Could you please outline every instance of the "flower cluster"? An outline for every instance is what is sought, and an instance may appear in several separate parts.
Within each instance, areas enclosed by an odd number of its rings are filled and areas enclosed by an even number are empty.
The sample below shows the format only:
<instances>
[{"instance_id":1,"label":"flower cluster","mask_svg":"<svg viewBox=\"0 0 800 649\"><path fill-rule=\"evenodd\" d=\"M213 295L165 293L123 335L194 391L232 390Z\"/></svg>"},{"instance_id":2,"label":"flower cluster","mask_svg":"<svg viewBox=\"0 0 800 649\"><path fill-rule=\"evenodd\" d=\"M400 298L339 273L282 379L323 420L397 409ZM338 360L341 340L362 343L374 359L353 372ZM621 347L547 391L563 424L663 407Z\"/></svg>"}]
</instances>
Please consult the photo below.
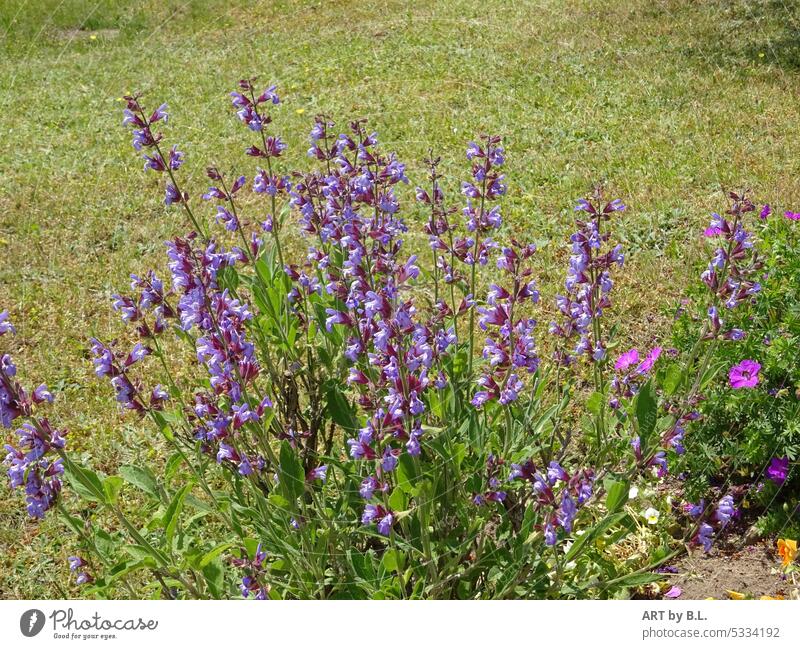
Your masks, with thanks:
<instances>
[{"instance_id":1,"label":"flower cluster","mask_svg":"<svg viewBox=\"0 0 800 649\"><path fill-rule=\"evenodd\" d=\"M752 234L745 229L742 220L747 213L755 211L755 206L744 194L740 195L731 192L732 205L724 217L715 213L708 228L704 232L704 236L715 240L716 246L711 261L700 277L713 294L712 304L708 308L709 325L706 338L710 339L720 336L727 339L738 340L744 336L744 331L733 329L723 332L724 321L720 314L719 305L723 305L727 309L733 309L743 301L749 299L761 290L761 285L754 277L763 266L753 248Z\"/></svg>"},{"instance_id":2,"label":"flower cluster","mask_svg":"<svg viewBox=\"0 0 800 649\"><path fill-rule=\"evenodd\" d=\"M731 519L738 515L732 495L726 495L720 499L712 512L706 508L705 501L701 499L697 504L687 503L684 507L685 514L699 522L696 533L693 539L693 543L702 546L705 552L710 552L716 534L727 526Z\"/></svg>"},{"instance_id":3,"label":"flower cluster","mask_svg":"<svg viewBox=\"0 0 800 649\"><path fill-rule=\"evenodd\" d=\"M577 470L571 475L556 461L551 461L544 471L539 471L532 459L523 463L511 465L510 481L523 480L531 484L531 493L535 507L539 510L543 518L542 528L546 545L552 546L557 543L559 528L566 534L572 534L574 522L580 508L593 496L595 473L589 468Z\"/></svg>"},{"instance_id":4,"label":"flower cluster","mask_svg":"<svg viewBox=\"0 0 800 649\"><path fill-rule=\"evenodd\" d=\"M0 352L0 426L10 429L19 418L25 420L15 432L17 439L16 445L6 444L4 449L8 452L3 462L9 467L7 473L12 489L21 488L25 491L28 515L34 518L43 518L45 514L56 502L62 486L60 477L64 469L60 454L65 446L65 431L54 429L46 417L38 416L37 407L45 403L52 403L53 397L46 385L40 385L30 395L16 379L16 367L10 355ZM4 311L0 313L0 337L15 333L15 329L8 319L8 312Z\"/></svg>"},{"instance_id":5,"label":"flower cluster","mask_svg":"<svg viewBox=\"0 0 800 649\"><path fill-rule=\"evenodd\" d=\"M187 201L189 197L180 191L174 181L173 172L178 170L184 162L184 154L174 146L165 155L160 145L164 137L160 132L154 133L153 126L160 122L167 123L169 118L167 111L167 103L161 104L149 117L139 102L139 95L124 96L127 105L124 114L123 124L131 127L133 136L132 145L136 151L147 150L151 153L142 153L145 170L152 170L158 173L165 173L171 178L166 184L164 203L168 205Z\"/></svg>"},{"instance_id":6,"label":"flower cluster","mask_svg":"<svg viewBox=\"0 0 800 649\"><path fill-rule=\"evenodd\" d=\"M345 355L352 364L347 382L359 391L358 403L367 414L367 422L356 437L348 440L351 458L375 461L376 473L365 478L360 494L368 501L374 497L396 466L403 448L412 456L420 455L421 416L425 411L424 394L432 384L442 388L442 375L430 376L439 359L455 341L454 331L442 325L444 314L438 312L430 322L419 322L414 301L404 297L411 282L420 275L415 256L400 260L404 222L395 215L399 207L393 187L406 180L405 167L393 154L385 155L378 150L376 134L367 134L361 122L351 123L351 134L341 134L332 145L326 131L332 124L318 121L312 134L312 155L335 164L328 171L310 174L293 186L292 205L299 211L302 230L318 240L309 248L307 269L288 269L296 286L289 298L298 302L303 295L326 293L334 304L326 308L325 329L341 327L346 337ZM366 504L362 520L366 523L376 522L381 533L387 533L394 516L382 505ZM311 277L314 267L319 275Z\"/></svg>"},{"instance_id":7,"label":"flower cluster","mask_svg":"<svg viewBox=\"0 0 800 649\"><path fill-rule=\"evenodd\" d=\"M636 395L641 385L642 381L646 380L662 352L662 348L656 346L641 360L639 352L635 347L630 349L619 356L614 364L615 374L611 382L612 395L610 399L610 406L614 409L619 409L622 397L629 399Z\"/></svg>"},{"instance_id":8,"label":"flower cluster","mask_svg":"<svg viewBox=\"0 0 800 649\"><path fill-rule=\"evenodd\" d=\"M609 220L614 213L625 210L625 205L618 199L605 203L598 189L592 198L579 201L574 211L586 214L585 220L576 218L577 230L571 237L572 247L568 274L565 283L565 295L556 295L556 305L563 317L563 323L551 322L549 332L563 339L564 343L555 353L555 360L562 365L569 365L580 356L586 356L599 363L606 358L606 344L602 339L599 322L604 310L611 306L610 293L612 288L611 269L614 265L623 266L624 258L620 244L608 250L610 234L602 228L603 223ZM574 347L568 348L567 342L578 338Z\"/></svg>"},{"instance_id":9,"label":"flower cluster","mask_svg":"<svg viewBox=\"0 0 800 649\"><path fill-rule=\"evenodd\" d=\"M523 266L535 252L534 244L523 246L514 241L513 247L504 247L496 265L510 280L508 289L495 283L491 285L487 297L487 306L478 309L480 314L479 325L482 330L493 332L486 339L482 356L488 363L483 374L478 380L479 390L472 399L472 404L480 409L486 401L497 400L502 406L516 401L523 386L519 372L534 373L539 365L534 335L536 321L531 318L521 317L519 311L529 301L535 304L539 299L539 293L531 278L532 270Z\"/></svg>"},{"instance_id":10,"label":"flower cluster","mask_svg":"<svg viewBox=\"0 0 800 649\"><path fill-rule=\"evenodd\" d=\"M486 135L480 139L480 143L470 142L466 154L467 160L472 163L471 173L472 177L471 181L463 181L461 185L462 192L467 199L467 203L463 213L466 218L466 227L471 236L456 238L452 250L461 261L473 267L477 264L485 265L488 261L489 252L495 245L491 238L485 236L502 225L502 219L499 204L489 206L506 193L505 176L498 171L505 162L505 155L500 136Z\"/></svg>"},{"instance_id":11,"label":"flower cluster","mask_svg":"<svg viewBox=\"0 0 800 649\"><path fill-rule=\"evenodd\" d=\"M244 570L246 574L242 578L240 590L243 598L248 598L252 597L257 600L267 600L270 589L265 581L266 575L266 566L265 566L267 555L262 549L262 545L259 544L254 555L253 559L243 558L238 558L232 559L233 565ZM243 557L247 556L245 550L242 550Z\"/></svg>"},{"instance_id":12,"label":"flower cluster","mask_svg":"<svg viewBox=\"0 0 800 649\"><path fill-rule=\"evenodd\" d=\"M94 577L88 572L87 568L88 564L86 560L77 555L68 557L69 571L75 573L76 584L80 585L94 582Z\"/></svg>"}]
</instances>

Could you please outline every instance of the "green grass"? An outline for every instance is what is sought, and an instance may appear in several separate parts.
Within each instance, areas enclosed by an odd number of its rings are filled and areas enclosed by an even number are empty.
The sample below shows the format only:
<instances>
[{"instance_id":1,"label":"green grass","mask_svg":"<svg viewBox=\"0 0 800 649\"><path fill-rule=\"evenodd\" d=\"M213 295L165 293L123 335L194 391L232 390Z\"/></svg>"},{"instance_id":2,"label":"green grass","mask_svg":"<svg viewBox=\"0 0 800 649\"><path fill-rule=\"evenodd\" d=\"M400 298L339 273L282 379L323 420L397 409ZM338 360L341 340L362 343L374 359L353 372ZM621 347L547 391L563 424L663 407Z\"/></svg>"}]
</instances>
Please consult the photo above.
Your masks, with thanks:
<instances>
[{"instance_id":1,"label":"green grass","mask_svg":"<svg viewBox=\"0 0 800 649\"><path fill-rule=\"evenodd\" d=\"M0 0L0 309L8 308L19 330L12 349L25 378L48 381L59 393L52 419L70 430L69 443L102 469L113 470L120 462L155 454L151 430L115 412L106 387L93 379L85 341L93 332L111 339L123 330L110 309L110 293L126 287L128 274L163 265L163 241L184 228L176 213L164 211L152 178L143 174L121 122L121 94L142 89L150 102L169 101L173 119L166 134L186 151L190 187L204 189L203 168L209 161L250 174L254 166L241 152L249 137L232 115L226 94L240 77L256 75L279 83L284 100L275 125L291 146L286 168L303 163L311 117L322 110L340 121L362 115L409 165L412 181L422 182L421 162L429 147L442 154L450 188L465 174L464 143L478 132L497 132L506 138L510 192L503 206L513 233L545 244L539 259L541 283L552 289L563 276L564 238L571 226L571 203L599 179L629 204L617 231L631 254L632 268L621 283L616 314L623 336L646 345L663 327L664 315L693 273L699 250L697 232L710 211L724 207L723 189L745 186L782 208L800 207L800 128L798 90L800 10L796 4L763 0L568 0L556 1L448 0L436 3L347 1L305 2L63 0ZM77 595L69 581L65 559L70 552L69 538L54 518L38 525L25 519L18 499L3 492L0 509L0 598ZM420 224L423 215L412 208L408 218Z\"/></svg>"}]
</instances>

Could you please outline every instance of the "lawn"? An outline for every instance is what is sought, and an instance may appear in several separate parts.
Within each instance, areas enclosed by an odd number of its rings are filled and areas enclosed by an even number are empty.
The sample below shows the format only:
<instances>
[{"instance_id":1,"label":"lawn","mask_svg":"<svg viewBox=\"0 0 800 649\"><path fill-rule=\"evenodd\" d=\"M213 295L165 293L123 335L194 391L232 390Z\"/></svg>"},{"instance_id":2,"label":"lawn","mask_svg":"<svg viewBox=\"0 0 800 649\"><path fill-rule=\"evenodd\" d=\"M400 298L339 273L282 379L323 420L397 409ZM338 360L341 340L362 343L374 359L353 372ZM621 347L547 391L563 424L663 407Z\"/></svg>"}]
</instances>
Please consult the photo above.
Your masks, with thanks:
<instances>
[{"instance_id":1,"label":"lawn","mask_svg":"<svg viewBox=\"0 0 800 649\"><path fill-rule=\"evenodd\" d=\"M313 114L323 111L341 123L353 117L366 117L383 142L408 163L411 182L423 180L422 161L430 147L441 156L453 200L459 179L469 173L463 155L466 142L481 131L502 134L508 151L509 194L503 205L513 234L540 243L539 274L545 287L563 281L564 238L572 224L572 203L599 180L629 205L618 231L635 270L627 275L637 288L616 311L625 337L645 346L662 330L661 321L643 319L644 310L668 315L689 278L696 277L700 226L725 203L723 190L749 187L757 199L785 208L800 207L800 103L798 99L800 7L780 0L595 0L388 2L302 2L61 0L0 0L0 133L0 311L8 308L19 330L12 349L25 378L48 381L58 400L52 418L70 429L70 447L80 449L96 468L112 471L119 463L159 453L148 427L107 407L108 387L93 379L86 341L91 334L113 339L122 329L110 306L110 294L127 287L129 274L164 265L162 241L183 231L184 225L164 209L150 179L141 173L121 121L121 94L140 89L150 104L168 101L193 191L205 188L203 170L209 162L250 175L254 166L241 152L248 143L232 113L226 93L244 75L278 83L284 100L276 126L288 142L287 169L304 157ZM0 598L32 598L74 595L65 560L71 549L55 516L38 525L26 517L18 499L5 491L0 503ZM134 449L138 457L120 457L122 448Z\"/></svg>"}]
</instances>

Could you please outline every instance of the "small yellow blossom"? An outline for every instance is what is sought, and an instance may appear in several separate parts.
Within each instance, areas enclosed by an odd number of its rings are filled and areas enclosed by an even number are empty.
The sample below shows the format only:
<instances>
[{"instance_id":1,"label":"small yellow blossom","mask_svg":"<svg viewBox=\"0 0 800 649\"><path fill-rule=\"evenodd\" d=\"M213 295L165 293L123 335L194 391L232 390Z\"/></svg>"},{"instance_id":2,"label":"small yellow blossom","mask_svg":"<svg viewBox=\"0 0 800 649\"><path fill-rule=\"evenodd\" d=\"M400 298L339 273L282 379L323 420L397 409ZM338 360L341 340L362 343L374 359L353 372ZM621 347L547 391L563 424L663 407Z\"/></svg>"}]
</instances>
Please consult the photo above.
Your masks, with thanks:
<instances>
[{"instance_id":1,"label":"small yellow blossom","mask_svg":"<svg viewBox=\"0 0 800 649\"><path fill-rule=\"evenodd\" d=\"M731 600L744 600L746 599L746 595L742 593L735 591L730 590L726 590L726 592Z\"/></svg>"},{"instance_id":2,"label":"small yellow blossom","mask_svg":"<svg viewBox=\"0 0 800 649\"><path fill-rule=\"evenodd\" d=\"M305 109L303 108L297 108L295 112L297 113L295 114L301 115L305 113Z\"/></svg>"}]
</instances>

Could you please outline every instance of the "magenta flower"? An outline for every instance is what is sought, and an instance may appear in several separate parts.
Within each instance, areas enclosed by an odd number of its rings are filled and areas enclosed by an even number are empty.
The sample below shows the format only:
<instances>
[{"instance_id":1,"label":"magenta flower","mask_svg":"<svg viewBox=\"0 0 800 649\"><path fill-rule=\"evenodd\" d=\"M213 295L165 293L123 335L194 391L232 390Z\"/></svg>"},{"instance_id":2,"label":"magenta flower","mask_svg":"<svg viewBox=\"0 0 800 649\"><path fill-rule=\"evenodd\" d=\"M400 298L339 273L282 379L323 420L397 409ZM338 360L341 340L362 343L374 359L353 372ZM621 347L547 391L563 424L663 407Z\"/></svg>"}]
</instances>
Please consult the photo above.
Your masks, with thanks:
<instances>
[{"instance_id":1,"label":"magenta flower","mask_svg":"<svg viewBox=\"0 0 800 649\"><path fill-rule=\"evenodd\" d=\"M661 355L662 349L661 347L654 347L647 356L637 368L637 372L640 374L647 374L653 367L655 363Z\"/></svg>"},{"instance_id":2,"label":"magenta flower","mask_svg":"<svg viewBox=\"0 0 800 649\"><path fill-rule=\"evenodd\" d=\"M682 594L682 589L678 586L673 586L664 594L665 598L672 599L679 598Z\"/></svg>"},{"instance_id":3,"label":"magenta flower","mask_svg":"<svg viewBox=\"0 0 800 649\"><path fill-rule=\"evenodd\" d=\"M747 359L742 361L729 369L729 381L732 388L737 389L755 387L759 382L759 373L761 366L758 362Z\"/></svg>"},{"instance_id":4,"label":"magenta flower","mask_svg":"<svg viewBox=\"0 0 800 649\"><path fill-rule=\"evenodd\" d=\"M800 220L800 212L785 211L785 217L790 220Z\"/></svg>"},{"instance_id":5,"label":"magenta flower","mask_svg":"<svg viewBox=\"0 0 800 649\"><path fill-rule=\"evenodd\" d=\"M620 355L615 364L615 369L623 371L635 364L639 362L639 354L637 349L633 348Z\"/></svg>"},{"instance_id":6,"label":"magenta flower","mask_svg":"<svg viewBox=\"0 0 800 649\"><path fill-rule=\"evenodd\" d=\"M786 481L789 470L789 461L788 457L773 457L766 471L766 477L773 481L777 485L781 485Z\"/></svg>"}]
</instances>

